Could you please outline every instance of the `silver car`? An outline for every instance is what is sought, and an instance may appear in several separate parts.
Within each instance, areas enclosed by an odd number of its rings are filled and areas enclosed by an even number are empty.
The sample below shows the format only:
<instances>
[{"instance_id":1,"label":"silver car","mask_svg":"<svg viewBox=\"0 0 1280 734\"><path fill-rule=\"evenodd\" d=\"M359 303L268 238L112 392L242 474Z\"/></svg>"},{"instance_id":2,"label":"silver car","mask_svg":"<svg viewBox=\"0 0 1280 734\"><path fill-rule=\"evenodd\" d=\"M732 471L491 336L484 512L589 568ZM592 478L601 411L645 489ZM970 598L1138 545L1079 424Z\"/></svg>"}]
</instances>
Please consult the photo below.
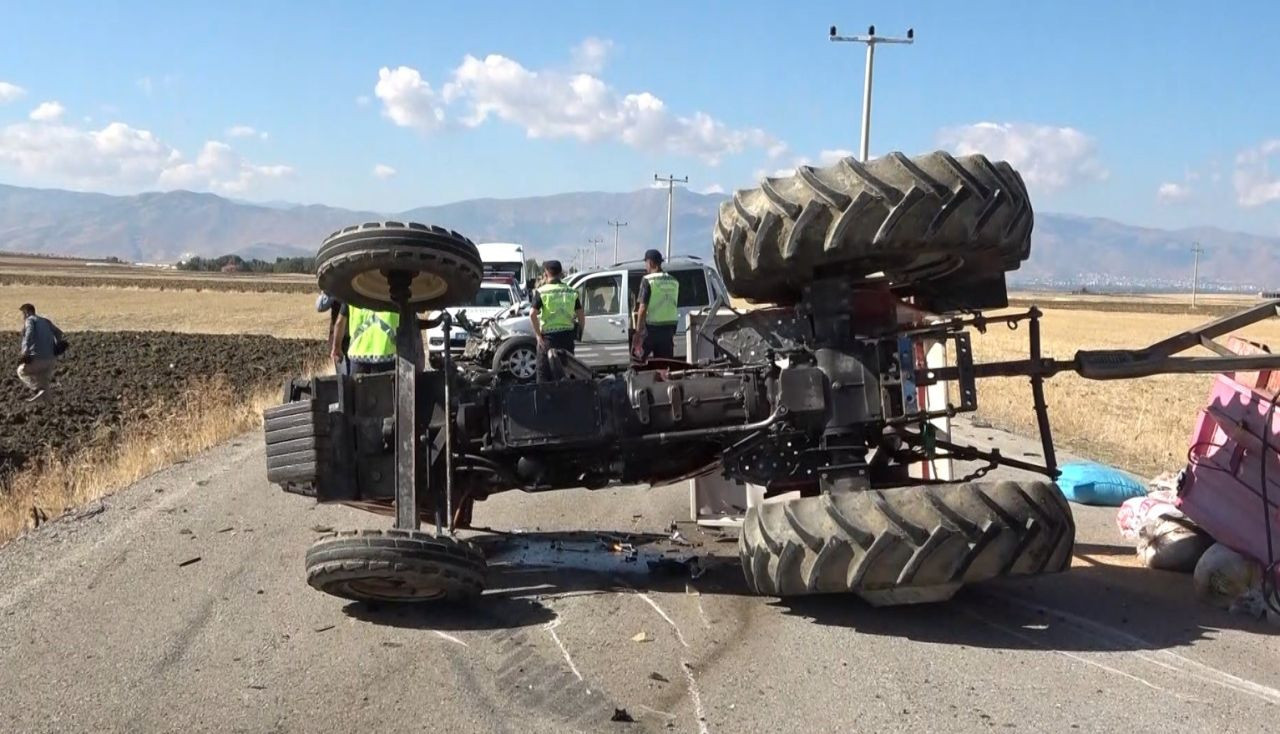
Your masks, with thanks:
<instances>
[{"instance_id":1,"label":"silver car","mask_svg":"<svg viewBox=\"0 0 1280 734\"><path fill-rule=\"evenodd\" d=\"M628 261L608 268L572 274L565 283L577 290L585 313L585 324L574 355L590 367L626 367L629 363L635 304L640 282L646 272L643 261ZM536 342L529 316L529 302L511 306L489 321L481 323L468 339L463 359L490 366L496 371L520 381L531 381L536 375ZM664 264L664 270L680 283L678 302L679 319L675 344L675 358L684 357L684 334L690 313L707 307L718 297L727 304L727 291L716 269L694 257L675 257Z\"/></svg>"}]
</instances>

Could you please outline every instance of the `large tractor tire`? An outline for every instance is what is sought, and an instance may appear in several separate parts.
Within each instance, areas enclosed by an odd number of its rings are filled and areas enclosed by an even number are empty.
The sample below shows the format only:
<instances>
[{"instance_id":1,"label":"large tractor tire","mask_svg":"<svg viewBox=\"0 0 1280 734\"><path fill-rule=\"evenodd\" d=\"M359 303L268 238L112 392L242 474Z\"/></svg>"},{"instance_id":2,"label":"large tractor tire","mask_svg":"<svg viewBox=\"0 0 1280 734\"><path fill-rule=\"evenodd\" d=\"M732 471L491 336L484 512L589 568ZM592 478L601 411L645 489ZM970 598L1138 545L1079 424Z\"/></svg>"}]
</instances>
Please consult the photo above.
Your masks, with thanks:
<instances>
[{"instance_id":1,"label":"large tractor tire","mask_svg":"<svg viewBox=\"0 0 1280 734\"><path fill-rule=\"evenodd\" d=\"M956 158L942 151L912 158L897 152L863 163L848 157L826 168L801 166L793 177L765 178L757 188L737 191L730 201L721 204L714 235L714 258L731 295L752 300L790 304L799 298L804 285L819 276L838 275L859 278L883 278L900 287L958 275L969 281L996 276L1017 268L1029 255L1033 215L1024 182L1008 163L992 162L980 154Z\"/></svg>"},{"instance_id":2,"label":"large tractor tire","mask_svg":"<svg viewBox=\"0 0 1280 734\"><path fill-rule=\"evenodd\" d=\"M748 510L739 542L740 560L750 588L758 594L783 597L852 592L876 606L940 601L950 598L961 586L998 577L1043 574L1065 570L1070 563L1074 541L1074 523L1070 509L1056 484L1005 482L929 485L809 497L764 503Z\"/></svg>"},{"instance_id":3,"label":"large tractor tire","mask_svg":"<svg viewBox=\"0 0 1280 734\"><path fill-rule=\"evenodd\" d=\"M375 222L347 227L329 236L322 244L317 255L317 276L320 289L341 301L360 307L385 311L397 311L398 307L391 296L391 274L397 272L411 275L408 303L417 311L439 309L468 303L478 291L484 270L477 248L470 240L455 232L439 227L415 223Z\"/></svg>"},{"instance_id":4,"label":"large tractor tire","mask_svg":"<svg viewBox=\"0 0 1280 734\"><path fill-rule=\"evenodd\" d=\"M339 532L317 540L306 554L307 582L315 589L349 600L371 602L465 601L479 595L485 585L486 563L483 555L474 545L452 538L405 530L360 530Z\"/></svg>"}]
</instances>

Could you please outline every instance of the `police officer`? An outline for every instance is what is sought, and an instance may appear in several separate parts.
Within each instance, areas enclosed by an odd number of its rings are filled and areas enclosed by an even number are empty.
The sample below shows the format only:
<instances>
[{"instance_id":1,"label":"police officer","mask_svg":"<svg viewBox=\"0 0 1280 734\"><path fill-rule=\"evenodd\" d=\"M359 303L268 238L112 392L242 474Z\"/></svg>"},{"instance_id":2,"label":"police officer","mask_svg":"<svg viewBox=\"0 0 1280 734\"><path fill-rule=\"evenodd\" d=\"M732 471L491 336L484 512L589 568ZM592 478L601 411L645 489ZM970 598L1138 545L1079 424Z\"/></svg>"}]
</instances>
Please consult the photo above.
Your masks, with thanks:
<instances>
[{"instance_id":1,"label":"police officer","mask_svg":"<svg viewBox=\"0 0 1280 734\"><path fill-rule=\"evenodd\" d=\"M346 355L351 375L389 371L394 368L396 349L396 338L401 316L395 312L364 309L343 303L333 327L330 339L330 355L338 364L343 356L343 336L349 339Z\"/></svg>"},{"instance_id":2,"label":"police officer","mask_svg":"<svg viewBox=\"0 0 1280 734\"><path fill-rule=\"evenodd\" d=\"M584 326L584 312L576 290L561 283L562 267L558 260L547 260L544 264L544 283L532 293L530 317L533 330L537 339L537 382L550 382L550 367L547 357L547 349L554 348L564 350L573 355L576 330Z\"/></svg>"},{"instance_id":3,"label":"police officer","mask_svg":"<svg viewBox=\"0 0 1280 734\"><path fill-rule=\"evenodd\" d=\"M651 249L646 252L644 257L647 273L641 281L637 302L636 326L642 345L643 359L655 358L674 359L674 338L679 318L678 307L679 284L676 279L662 270L663 255L657 250Z\"/></svg>"}]
</instances>

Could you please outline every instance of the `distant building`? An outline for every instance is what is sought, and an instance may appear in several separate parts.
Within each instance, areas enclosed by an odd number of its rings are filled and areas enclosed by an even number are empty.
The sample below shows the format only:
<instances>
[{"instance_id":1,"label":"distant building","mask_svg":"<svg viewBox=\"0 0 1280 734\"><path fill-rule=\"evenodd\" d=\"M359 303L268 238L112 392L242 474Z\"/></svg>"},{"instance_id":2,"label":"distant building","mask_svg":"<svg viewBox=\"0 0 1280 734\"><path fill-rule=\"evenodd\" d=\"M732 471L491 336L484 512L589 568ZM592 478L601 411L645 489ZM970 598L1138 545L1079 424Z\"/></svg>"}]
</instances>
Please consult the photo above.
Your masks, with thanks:
<instances>
[{"instance_id":1,"label":"distant building","mask_svg":"<svg viewBox=\"0 0 1280 734\"><path fill-rule=\"evenodd\" d=\"M229 262L224 265L220 269L222 273L231 273L240 272L241 268L239 264L235 262Z\"/></svg>"}]
</instances>

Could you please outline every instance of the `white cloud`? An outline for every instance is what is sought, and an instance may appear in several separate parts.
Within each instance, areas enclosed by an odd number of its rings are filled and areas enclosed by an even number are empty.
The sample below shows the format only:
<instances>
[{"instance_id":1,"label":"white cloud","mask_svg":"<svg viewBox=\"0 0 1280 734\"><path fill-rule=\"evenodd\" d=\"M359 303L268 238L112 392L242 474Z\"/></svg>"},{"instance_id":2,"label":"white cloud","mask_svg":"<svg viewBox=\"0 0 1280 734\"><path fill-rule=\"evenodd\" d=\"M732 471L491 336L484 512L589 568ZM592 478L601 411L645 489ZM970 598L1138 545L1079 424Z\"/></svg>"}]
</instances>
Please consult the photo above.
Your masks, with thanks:
<instances>
[{"instance_id":1,"label":"white cloud","mask_svg":"<svg viewBox=\"0 0 1280 734\"><path fill-rule=\"evenodd\" d=\"M376 177L382 179L387 179L393 177L397 174L397 170L393 167L389 165L378 163L373 168L372 174Z\"/></svg>"},{"instance_id":2,"label":"white cloud","mask_svg":"<svg viewBox=\"0 0 1280 734\"><path fill-rule=\"evenodd\" d=\"M161 185L168 188L206 189L222 193L243 193L265 180L281 178L293 174L293 168L283 165L255 165L248 162L228 145L220 141L207 141L194 162L174 164L161 172L159 179Z\"/></svg>"},{"instance_id":3,"label":"white cloud","mask_svg":"<svg viewBox=\"0 0 1280 734\"><path fill-rule=\"evenodd\" d=\"M980 122L939 131L938 142L958 155L981 153L993 159L1007 161L1020 172L1029 187L1047 191L1064 188L1081 182L1104 180L1109 174L1098 159L1096 140L1076 128L1022 123Z\"/></svg>"},{"instance_id":4,"label":"white cloud","mask_svg":"<svg viewBox=\"0 0 1280 734\"><path fill-rule=\"evenodd\" d=\"M1158 187L1156 195L1159 202L1169 204L1185 201L1191 197L1191 190L1189 186L1173 182L1164 182Z\"/></svg>"},{"instance_id":5,"label":"white cloud","mask_svg":"<svg viewBox=\"0 0 1280 734\"><path fill-rule=\"evenodd\" d=\"M207 141L194 161L187 161L180 151L165 143L150 131L134 128L122 122L113 122L98 130L76 127L58 122L31 123L23 122L0 127L0 166L9 166L37 181L82 187L91 187L122 191L143 187L188 188L226 193L240 193L263 181L290 175L292 168L281 165L256 165L246 161L227 144L217 141Z\"/></svg>"},{"instance_id":6,"label":"white cloud","mask_svg":"<svg viewBox=\"0 0 1280 734\"><path fill-rule=\"evenodd\" d=\"M45 122L51 122L59 119L65 111L65 107L60 103L56 101L47 101L41 103L29 113L29 118L34 121Z\"/></svg>"},{"instance_id":7,"label":"white cloud","mask_svg":"<svg viewBox=\"0 0 1280 734\"><path fill-rule=\"evenodd\" d=\"M719 184L713 184L698 190L698 193L705 195L716 194L721 194L725 193L725 189Z\"/></svg>"},{"instance_id":8,"label":"white cloud","mask_svg":"<svg viewBox=\"0 0 1280 734\"><path fill-rule=\"evenodd\" d=\"M598 77L585 73L565 74L552 70L532 71L511 58L494 54L481 59L467 55L442 90L441 98L445 104L458 104L465 113L460 121L464 126L477 127L494 118L522 127L528 137L538 139L570 138L589 143L613 141L641 150L696 157L713 166L723 158L755 147L775 154L786 149L780 141L759 128L735 129L701 111L687 116L674 114L659 97L649 92L619 93ZM422 89L419 106L439 114L429 87L420 81L418 71L400 67L405 76L411 75L415 88ZM397 111L382 94L386 114L399 124Z\"/></svg>"},{"instance_id":9,"label":"white cloud","mask_svg":"<svg viewBox=\"0 0 1280 734\"><path fill-rule=\"evenodd\" d=\"M1234 173L1232 178L1238 204L1243 207L1254 207L1280 200L1280 174L1272 173L1271 166L1274 158L1280 157L1280 139L1270 139L1255 147L1243 151L1236 156Z\"/></svg>"},{"instance_id":10,"label":"white cloud","mask_svg":"<svg viewBox=\"0 0 1280 734\"><path fill-rule=\"evenodd\" d=\"M602 70L612 50L614 45L612 40L593 37L588 37L572 49L573 68L579 71L591 73L597 73Z\"/></svg>"},{"instance_id":11,"label":"white cloud","mask_svg":"<svg viewBox=\"0 0 1280 734\"><path fill-rule=\"evenodd\" d=\"M364 107L368 106L371 102L371 98L367 95L360 95L355 98L355 102L357 106Z\"/></svg>"},{"instance_id":12,"label":"white cloud","mask_svg":"<svg viewBox=\"0 0 1280 734\"><path fill-rule=\"evenodd\" d=\"M17 85L8 82L0 81L0 104L11 102L23 97L26 93L25 89Z\"/></svg>"},{"instance_id":13,"label":"white cloud","mask_svg":"<svg viewBox=\"0 0 1280 734\"><path fill-rule=\"evenodd\" d=\"M820 151L816 159L816 165L813 159L807 156L800 156L793 159L788 167L778 168L771 171L763 168L757 169L754 173L755 179L788 177L796 174L796 170L801 166L814 166L825 167L833 165L841 159L854 156L854 152L847 149L825 149Z\"/></svg>"},{"instance_id":14,"label":"white cloud","mask_svg":"<svg viewBox=\"0 0 1280 734\"><path fill-rule=\"evenodd\" d=\"M248 138L255 137L261 140L266 140L270 137L267 132L258 130L251 126L242 124L238 124L230 127L226 130L226 136L234 138Z\"/></svg>"},{"instance_id":15,"label":"white cloud","mask_svg":"<svg viewBox=\"0 0 1280 734\"><path fill-rule=\"evenodd\" d=\"M437 95L416 69L400 66L393 70L386 67L379 69L379 80L375 86L374 93L383 102L383 114L398 126L415 128L425 132L431 132L443 126L445 117L443 108L439 104Z\"/></svg>"}]
</instances>

